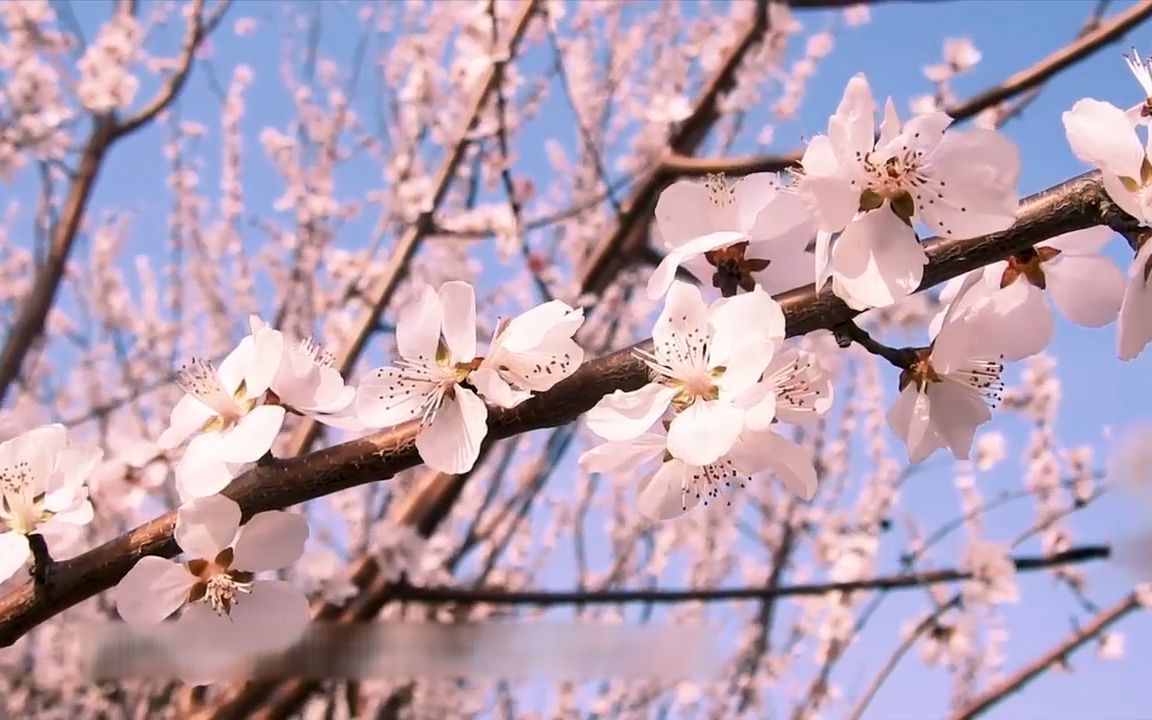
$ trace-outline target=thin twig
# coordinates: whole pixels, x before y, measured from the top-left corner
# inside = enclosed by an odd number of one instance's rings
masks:
[[[995,685],[963,708],[951,716],[950,720],[969,720],[983,714],[1019,690],[1053,666],[1062,662],[1073,652],[1131,612],[1142,607],[1138,595],[1134,593],[1109,608],[1099,613],[1079,629],[1001,682]]]

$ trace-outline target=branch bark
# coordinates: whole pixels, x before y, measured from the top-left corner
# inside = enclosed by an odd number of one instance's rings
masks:
[[[421,464],[414,444],[416,424],[408,423],[298,457],[273,462],[242,474],[223,492],[241,505],[245,519],[265,510],[280,509],[355,486],[387,479],[399,471]],[[1088,173],[1027,198],[1021,204],[1015,225],[1001,233],[965,240],[937,238],[925,242],[929,261],[920,290],[924,290],[956,276],[994,262],[1059,234],[1103,224],[1122,230],[1136,225],[1107,198],[1097,173]],[[176,515],[168,513],[74,558],[57,562],[52,593],[36,595],[30,582],[0,598],[0,646],[9,646],[32,628],[64,610],[115,585],[139,558],[147,555],[174,556],[179,550],[172,535]],[[490,411],[488,443],[524,432],[571,423],[598,402],[601,397],[617,389],[636,390],[647,381],[646,366],[627,348],[587,361],[573,376],[513,409]],[[807,286],[778,296],[787,320],[787,336],[801,335],[816,329],[833,327],[858,314],[829,291]]]

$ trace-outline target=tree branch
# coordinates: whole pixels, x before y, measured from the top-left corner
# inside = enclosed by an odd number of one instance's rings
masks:
[[[246,518],[264,510],[280,509],[351,487],[386,479],[398,472],[421,464],[415,445],[416,424],[410,423],[376,432],[359,439],[253,469],[240,475],[223,493],[239,503]],[[966,240],[934,238],[924,245],[929,258],[920,291],[1000,259],[1057,235],[1102,224],[1124,229],[1136,223],[1114,206],[1103,191],[1098,173],[1088,173],[1023,200],[1014,225],[1004,232]],[[174,556],[179,550],[172,536],[175,514],[169,513],[81,555],[56,563],[55,589],[50,600],[36,597],[30,582],[0,598],[0,646],[8,646],[37,624],[112,586],[144,555]],[[515,408],[490,410],[487,443],[532,430],[567,424],[586,412],[605,395],[617,389],[634,390],[648,382],[646,366],[634,356],[632,347],[587,361],[572,376]],[[790,337],[838,325],[858,314],[826,289],[818,293],[811,285],[779,295]]]
[[[998,85],[964,101],[945,107],[944,111],[957,122],[970,119],[984,111],[1014,97],[1032,91],[1062,71],[1118,40],[1129,31],[1152,15],[1152,0],[1143,0],[1111,19],[1096,24],[1069,43],[1028,68],[1016,73]],[[786,154],[712,158],[694,158],[675,155],[669,160],[668,167],[687,175],[700,175],[711,173],[748,174],[758,172],[775,172],[799,163],[802,152],[796,151]],[[792,7],[824,7],[858,3],[835,0],[793,0]],[[1005,114],[1002,119],[1006,119],[1012,115]]]
[[[517,11],[505,52],[500,55],[501,59],[493,63],[479,84],[444,159],[431,185],[433,189],[427,209],[405,231],[393,247],[381,276],[364,300],[369,306],[349,334],[350,340],[339,354],[337,366],[344,375],[351,371],[377,325],[378,319],[388,306],[408,264],[425,238],[434,230],[433,215],[447,195],[460,163],[472,141],[470,133],[484,109],[490,97],[500,84],[504,65],[515,53],[537,11],[538,0],[524,0]],[[298,427],[292,438],[292,455],[306,452],[319,433],[319,423],[306,418]]]
[[[957,121],[972,117],[989,108],[1041,84],[1068,67],[1087,58],[1105,46],[1118,40],[1129,31],[1152,15],[1152,0],[1142,0],[1128,9],[1101,23],[1092,30],[1030,67],[1013,75],[998,86],[956,105],[946,107],[945,111]]]
[[[150,121],[173,100],[182,87],[190,69],[195,49],[222,17],[230,2],[223,0],[207,24],[201,21],[202,0],[194,0],[188,33],[184,42],[180,68],[161,92],[141,113],[126,121],[118,121],[111,115],[92,116],[93,127],[86,141],[60,216],[52,229],[52,239],[45,259],[0,352],[0,404],[4,399],[19,374],[25,357],[40,336],[62,280],[73,245],[106,154],[114,142]]]
[[[1063,660],[1070,654],[1131,612],[1142,607],[1137,595],[1133,593],[1113,606],[1099,613],[1088,623],[1070,635],[1062,641],[1003,681],[995,685],[968,705],[951,716],[951,720],[970,720],[984,713],[1041,675],[1055,664]]]
[[[571,604],[580,605],[598,605],[643,602],[662,604],[759,600],[799,596],[811,596],[862,591],[906,589],[971,579],[973,573],[958,569],[944,569],[923,572],[881,576],[857,581],[729,588],[671,590],[649,589],[583,591],[513,591],[494,589],[466,589],[446,587],[419,587],[401,584],[394,591],[397,600],[437,603],[446,602],[546,606]],[[1110,558],[1111,548],[1105,545],[1088,545],[1047,556],[1023,556],[1012,559],[1018,571],[1031,571]]]
[[[855,321],[850,320],[832,329],[840,348],[847,348],[853,343],[858,344],[870,353],[886,360],[895,367],[904,370],[910,368],[916,359],[915,348],[893,348],[877,341],[867,332],[858,326]]]
[[[195,52],[202,42],[215,28],[222,19],[229,8],[232,0],[221,0],[208,18],[202,18],[204,0],[193,0],[190,6],[189,28],[182,46],[181,53],[177,63],[177,69],[167,80],[151,101],[135,114],[127,118],[116,122],[114,133],[114,139],[128,135],[151,121],[171,104],[181,91],[191,72]]]

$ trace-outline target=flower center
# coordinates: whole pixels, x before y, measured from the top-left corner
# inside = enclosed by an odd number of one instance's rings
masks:
[[[179,370],[176,380],[179,387],[212,410],[216,414],[201,429],[205,432],[222,431],[231,428],[256,405],[257,399],[247,397],[245,384],[243,380],[231,395],[225,389],[213,364],[206,360],[194,358]]]
[[[752,273],[763,271],[769,266],[771,261],[745,257],[749,242],[740,242],[732,245],[705,252],[705,258],[716,270],[712,278],[713,285],[720,290],[723,297],[730,297],[737,294],[737,289],[742,289],[747,292],[753,292],[756,283]]]
[[[254,573],[231,569],[235,551],[230,547],[224,549],[211,561],[200,559],[189,561],[186,568],[199,580],[189,592],[189,602],[204,601],[219,616],[230,615],[232,608],[238,603],[240,594],[251,594],[254,577]]]
[[[916,358],[907,369],[901,372],[898,386],[901,391],[910,383],[915,382],[918,389],[922,391],[930,383],[942,382],[942,378],[931,364],[931,348],[922,348],[914,351]]]
[[[1001,278],[1000,287],[1005,288],[1022,277],[1036,287],[1042,289],[1046,289],[1046,279],[1042,264],[1058,256],[1061,251],[1055,248],[1047,247],[1028,248],[1009,258],[1008,265]]]
[[[708,401],[715,400],[719,397],[719,389],[714,380],[723,375],[724,368],[720,367],[710,371],[699,369],[695,369],[678,377],[668,378],[666,382],[670,387],[677,388],[680,392],[673,398],[672,405],[678,411],[682,411],[698,400]]]
[[[704,184],[709,196],[710,221],[714,230],[732,230],[737,229],[738,221],[735,213],[736,203],[734,190],[722,172],[717,174],[710,174],[705,177]]]
[[[34,531],[39,523],[51,517],[53,513],[43,510],[44,493],[33,496],[33,477],[28,461],[21,461],[11,466],[0,468],[0,521],[13,531],[26,535]]]

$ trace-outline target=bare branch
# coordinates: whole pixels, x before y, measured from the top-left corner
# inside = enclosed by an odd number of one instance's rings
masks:
[[[494,589],[466,589],[446,587],[420,587],[401,585],[395,589],[396,599],[434,603],[447,602],[547,606],[570,604],[583,605],[597,605],[642,602],[662,604],[759,600],[799,596],[811,596],[864,591],[906,589],[970,579],[973,573],[958,569],[945,569],[921,572],[883,576],[848,582],[775,585],[733,588],[670,590],[651,589],[576,591],[513,591]],[[1112,551],[1106,544],[1077,547],[1048,556],[1024,556],[1012,558],[1017,571],[1035,571],[1057,566],[1107,559]]]
[[[1031,93],[1057,74],[1121,38],[1129,31],[1152,15],[1152,0],[1143,0],[1109,20],[1092,23],[1070,43],[1031,66],[1011,76],[1000,84],[962,102],[948,106],[943,109],[957,122],[970,119],[984,111],[1014,97]],[[669,172],[677,172],[687,175],[700,175],[711,173],[747,174],[757,172],[776,172],[798,164],[803,152],[796,151],[782,155],[763,155],[738,157],[696,158],[674,155],[669,160],[666,166]],[[820,7],[837,4],[836,0],[813,0],[813,5],[791,2],[793,7]],[[1002,114],[998,119],[1003,122],[1022,109],[1018,107]]]
[[[221,0],[208,18],[202,18],[204,0],[193,0],[190,7],[189,28],[183,43],[180,56],[177,62],[177,69],[167,80],[152,100],[134,115],[116,122],[113,139],[128,135],[151,121],[169,106],[180,93],[190,74],[195,53],[202,42],[215,28],[224,16],[231,4],[231,0]]]

